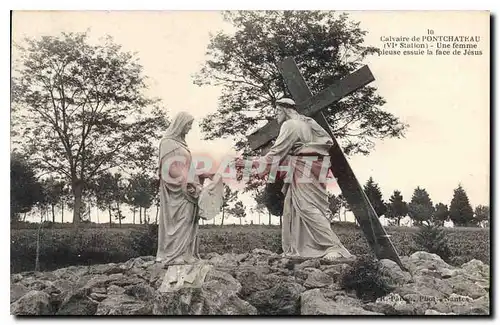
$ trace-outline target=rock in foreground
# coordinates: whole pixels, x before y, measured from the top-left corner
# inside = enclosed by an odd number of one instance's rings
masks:
[[[474,259],[458,268],[449,265],[436,255],[423,252],[418,252],[401,260],[409,272],[403,271],[393,261],[383,260],[379,262],[383,279],[393,286],[393,292],[374,301],[361,301],[354,293],[342,290],[339,282],[344,272],[350,272],[352,262],[346,261],[335,262],[318,259],[286,259],[265,249],[246,254],[209,254],[205,259],[211,266],[202,285],[197,287],[186,287],[170,292],[159,291],[167,271],[161,263],[155,263],[152,256],[139,257],[126,262],[88,266],[73,266],[49,272],[27,272],[11,275],[11,314],[16,315],[463,315],[489,315],[489,266]]]

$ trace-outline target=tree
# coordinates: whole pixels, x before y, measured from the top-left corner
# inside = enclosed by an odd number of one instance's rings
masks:
[[[128,183],[125,190],[125,196],[124,200],[127,205],[129,205],[133,215],[132,223],[135,224],[136,218],[136,213],[138,205],[137,200],[137,186],[135,185],[137,182],[137,178],[140,174],[134,174],[128,179]]]
[[[40,271],[40,262],[39,264],[40,256],[41,238],[43,223],[44,225],[44,215],[45,217],[48,205],[48,195],[47,190],[42,184],[39,199],[36,205],[38,210],[40,213],[40,222],[37,229],[36,238],[35,264],[35,271]]]
[[[133,186],[135,187],[135,195],[136,203],[139,208],[139,212],[140,222],[144,222],[146,224],[150,224],[149,216],[147,215],[147,211],[153,204],[155,199],[158,195],[159,185],[159,181],[156,177],[151,177],[144,173],[142,173],[137,175],[137,176],[134,180]]]
[[[10,195],[11,201],[10,205],[11,209],[11,221],[19,221],[19,213],[28,213],[36,204],[42,200],[42,185],[35,176],[35,168],[33,164],[22,155],[16,152],[11,152],[10,173]]]
[[[154,203],[156,207],[155,223],[158,224],[159,202],[159,179],[155,177],[151,177],[144,173],[138,173],[136,174],[132,174],[128,181],[128,185],[124,187],[124,202],[132,207],[133,217],[133,223],[135,223],[136,209],[139,208],[139,220],[140,224],[145,223],[150,223],[149,217],[146,212]]]
[[[156,187],[158,189],[156,194],[153,200],[153,204],[155,205],[156,209],[155,220],[155,224],[158,224],[158,220],[160,205],[161,202],[160,201],[159,189],[160,188]],[[203,218],[202,221],[204,225],[205,220]],[[158,181],[159,183],[159,180]]]
[[[121,228],[122,221],[125,217],[122,213],[121,208],[121,204],[125,202],[126,188],[124,181],[122,178],[121,174],[115,173],[113,176],[113,185],[114,189],[113,196],[113,200],[115,204],[116,208],[115,209],[116,213],[115,214],[115,218],[119,221],[119,225]]]
[[[271,209],[268,208],[267,203],[268,205],[266,191],[261,189],[256,189],[253,195],[256,202],[261,212],[267,210],[268,216],[268,220],[270,226],[272,223],[272,216]]]
[[[158,224],[158,219],[160,207],[160,196],[159,192],[160,188],[160,179],[153,176],[150,180],[150,190],[152,195],[152,199],[151,204],[155,206],[156,207],[155,220],[155,224]]]
[[[101,175],[101,177],[97,180],[92,188],[97,199],[96,202],[99,208],[103,210],[108,210],[109,216],[109,223],[112,227],[113,219],[114,214],[116,220],[117,218],[121,227],[121,221],[123,217],[121,213],[120,204],[124,201],[125,191],[126,186],[124,186],[121,174],[117,173],[113,174],[109,172]]]
[[[439,226],[443,226],[445,221],[447,221],[449,217],[449,213],[448,206],[442,203],[439,203],[435,205],[435,210],[433,218],[433,222],[434,224]]]
[[[386,214],[385,214],[387,218],[397,221],[397,226],[400,226],[400,222],[402,218],[408,214],[408,204],[404,201],[400,191],[395,190],[389,200],[389,203],[386,205],[387,209]]]
[[[288,56],[294,57],[312,92],[316,93],[361,67],[366,56],[377,53],[377,48],[363,45],[366,32],[359,28],[359,23],[351,21],[347,14],[340,14],[330,11],[240,11],[224,13],[224,19],[233,25],[235,32],[231,34],[218,33],[211,38],[207,51],[208,58],[201,70],[194,79],[199,86],[208,84],[222,87],[217,113],[208,116],[200,125],[207,139],[230,137],[236,140],[236,149],[248,149],[245,134],[249,129],[259,126],[261,122],[275,117],[274,107],[277,99],[290,95],[281,75],[278,63]],[[402,136],[406,126],[399,121],[394,115],[381,109],[385,102],[373,86],[365,86],[340,102],[334,103],[323,111],[336,137],[347,154],[359,152],[367,154],[374,146],[373,139]]]
[[[150,206],[152,201],[151,192],[152,188],[151,183],[151,179],[144,173],[137,173],[131,175],[128,181],[128,184],[126,192],[126,200],[129,205],[133,206],[133,216],[135,221],[135,209],[139,207],[139,223],[142,224],[143,220],[142,216],[143,208],[146,208]]]
[[[237,199],[238,195],[238,191],[233,190],[232,191],[230,187],[225,184],[224,185],[224,192],[222,210],[222,215],[221,226],[223,225],[225,216],[225,212],[227,208],[228,208],[230,203]]]
[[[340,219],[340,210],[342,203],[338,196],[336,196],[333,194],[329,194],[328,198],[329,204],[329,209],[332,215],[332,222],[333,220],[338,213],[339,216],[339,221]]]
[[[489,227],[490,214],[490,210],[489,206],[480,205],[476,206],[476,207],[474,211],[474,217],[477,223],[486,227]]]
[[[256,202],[256,205],[254,210],[258,213],[259,226],[261,223],[260,214],[265,212],[267,210],[264,202],[263,191],[255,191],[253,197]],[[269,218],[269,222],[271,222],[271,218]],[[269,212],[269,217],[271,216]]]
[[[414,238],[418,250],[423,250],[435,254],[439,255],[444,261],[449,261],[451,254],[445,230],[443,228],[429,223],[430,224],[422,224],[419,228],[419,230],[415,233]]]
[[[429,195],[425,189],[417,187],[414,191],[412,198],[408,206],[408,213],[410,217],[414,220],[415,224],[420,225],[425,221],[429,221],[433,219],[434,209],[432,202]]]
[[[376,213],[379,217],[385,214],[386,210],[386,206],[382,198],[382,194],[380,189],[377,183],[375,183],[372,177],[370,177],[364,187],[364,191],[373,207]]]
[[[453,222],[455,226],[470,226],[475,225],[474,214],[467,195],[460,183],[459,186],[454,190],[454,194],[450,204],[450,208],[449,215],[450,213],[450,218]]]
[[[109,36],[97,45],[91,44],[86,33],[63,33],[58,36],[44,36],[38,39],[26,39],[24,45],[16,45],[15,49],[19,60],[15,61],[12,83],[13,118],[18,140],[22,140],[23,149],[40,164],[41,169],[66,179],[71,188],[74,197],[73,222],[77,225],[80,221],[82,196],[92,182],[109,169],[116,167],[122,168],[139,166],[144,163],[142,155],[146,148],[157,148],[150,140],[157,137],[157,131],[166,127],[166,118],[157,105],[157,101],[145,97],[143,93],[146,89],[142,68],[137,62],[135,55],[123,51]]]
[[[47,203],[49,207],[50,205],[52,217],[52,222],[55,222],[55,208],[59,203],[60,205],[64,195],[64,191],[65,183],[57,180],[53,176],[43,180],[42,185],[46,194],[47,198]]]
[[[64,188],[63,186],[62,193],[60,199],[60,205],[61,219],[61,223],[64,223],[64,213],[65,207],[66,207],[68,202],[70,202],[71,196],[71,190],[67,183],[64,183]]]
[[[341,207],[343,210],[344,218],[344,222],[346,222],[346,215],[347,211],[351,211],[350,210],[349,204],[348,204],[346,199],[345,198],[342,194],[339,194],[338,199],[340,203]]]
[[[240,226],[242,223],[242,219],[246,217],[246,214],[245,207],[241,201],[240,200],[235,203],[234,207],[230,208],[227,212],[232,215],[236,218],[240,219],[239,220]]]
[[[91,214],[91,207],[96,205],[97,198],[92,194],[94,193],[90,191],[86,191],[82,197],[82,200],[80,208],[81,212],[80,213],[80,218],[82,222],[86,222],[89,223],[92,221]],[[116,212],[116,208],[114,207],[111,209],[115,212]]]
[[[284,184],[284,180],[281,178],[277,178],[274,182],[266,183],[262,194],[263,198],[262,199],[265,205],[269,212],[269,223],[271,226],[271,215],[280,216],[280,225],[281,225],[284,206],[285,196],[282,191]]]

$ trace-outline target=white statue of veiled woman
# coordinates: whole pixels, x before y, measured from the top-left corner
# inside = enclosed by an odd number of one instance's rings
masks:
[[[204,282],[206,276],[213,266],[200,260],[198,254],[197,236],[198,228],[198,216],[208,219],[213,217],[222,204],[222,177],[217,177],[203,189],[202,184],[204,178],[213,178],[213,174],[207,173],[195,176],[192,156],[185,141],[185,136],[192,127],[193,117],[185,112],[181,112],[174,119],[170,125],[160,143],[159,155],[160,181],[160,210],[158,236],[158,247],[156,261],[168,265],[162,284],[158,290],[162,292],[171,292],[183,287],[200,287]]]
[[[158,247],[156,260],[171,264],[188,264],[196,262],[199,258],[197,250],[197,233],[198,229],[197,210],[197,200],[202,186],[195,178],[191,183],[188,177],[192,159],[191,153],[185,141],[185,135],[190,131],[194,118],[186,112],[179,112],[171,123],[160,143],[159,153],[160,187],[159,191],[160,199],[160,211],[158,223]]]

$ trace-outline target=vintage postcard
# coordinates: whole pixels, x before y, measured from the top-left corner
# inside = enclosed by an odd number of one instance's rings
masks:
[[[12,315],[262,315],[352,315],[375,316],[490,315],[490,12],[486,11],[13,11],[11,35],[11,217],[10,310]]]

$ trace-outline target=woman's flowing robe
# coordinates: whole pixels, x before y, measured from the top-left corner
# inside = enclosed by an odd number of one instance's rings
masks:
[[[191,164],[191,154],[186,145],[173,139],[162,139],[160,146],[160,187],[159,191],[160,199],[160,209],[158,233],[158,242],[157,259],[169,263],[187,263],[199,258],[197,250],[197,233],[198,229],[197,210],[197,198],[201,189],[201,185],[195,181],[191,182],[188,177]]]

